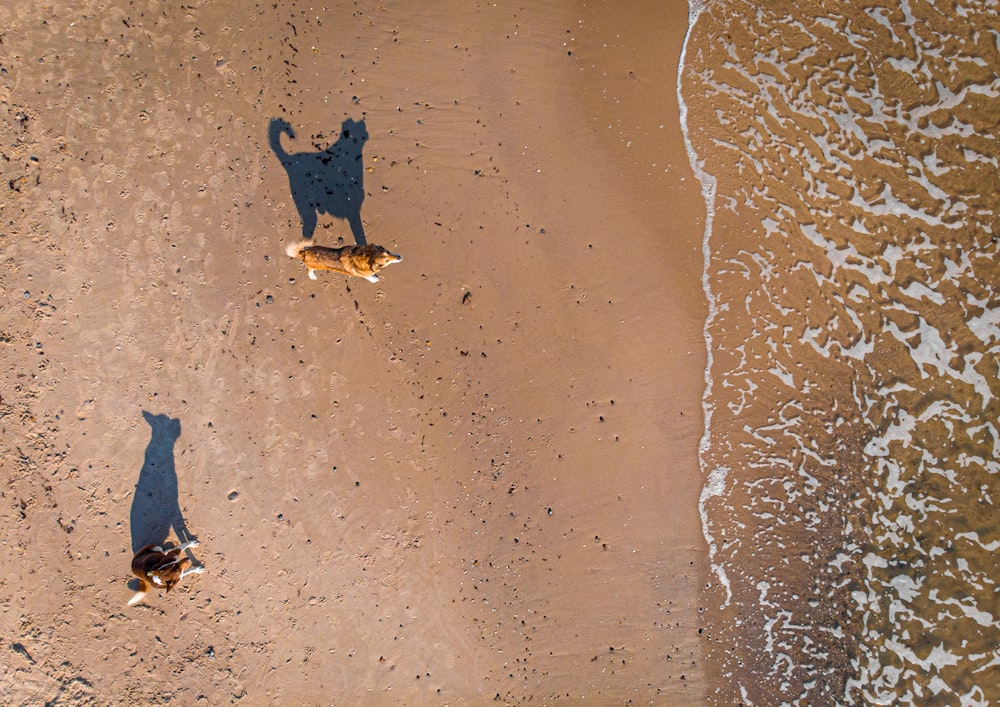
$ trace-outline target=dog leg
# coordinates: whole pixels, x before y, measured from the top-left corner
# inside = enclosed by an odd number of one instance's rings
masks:
[[[192,567],[182,570],[180,578],[182,579],[186,576],[190,574],[200,574],[206,571],[204,565],[197,565]]]
[[[363,278],[370,282],[375,283],[379,281],[380,279],[377,274],[373,274],[369,276]]]
[[[309,278],[313,280],[317,280],[316,270],[312,269],[309,269],[308,274]]]
[[[182,552],[190,548],[194,548],[199,547],[200,543],[196,540],[192,540],[182,544],[175,549]]]

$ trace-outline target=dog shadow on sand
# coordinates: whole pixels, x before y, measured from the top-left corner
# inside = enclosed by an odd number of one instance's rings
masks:
[[[143,410],[142,415],[151,428],[151,437],[145,452],[144,460],[134,492],[130,516],[130,525],[133,554],[147,544],[163,545],[173,530],[179,545],[195,539],[188,531],[181,512],[178,499],[178,484],[174,459],[174,446],[181,433],[181,420],[161,414],[155,415]]]
[[[283,119],[271,119],[269,127],[270,146],[287,172],[291,194],[302,221],[302,234],[305,239],[311,239],[317,226],[319,213],[348,220],[356,245],[367,244],[361,218],[361,208],[364,197],[363,177],[364,173],[363,147],[369,136],[364,121],[344,120],[337,140],[327,147],[314,152],[286,152],[281,143],[282,132],[294,140],[294,129]],[[321,144],[313,144],[318,149]]]

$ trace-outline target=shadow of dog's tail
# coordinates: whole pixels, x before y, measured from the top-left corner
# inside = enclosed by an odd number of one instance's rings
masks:
[[[275,118],[271,120],[269,127],[269,140],[271,148],[282,163],[287,161],[289,155],[284,149],[281,144],[281,133],[287,134],[290,138],[294,139],[295,135],[291,125],[282,119]]]

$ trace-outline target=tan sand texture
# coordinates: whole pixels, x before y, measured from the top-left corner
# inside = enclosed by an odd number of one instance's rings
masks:
[[[0,9],[0,118],[2,122],[0,341],[5,375],[0,393],[0,634],[0,690],[5,704],[470,704],[519,702],[702,704],[706,688],[699,656],[699,593],[708,577],[697,509],[704,355],[700,196],[683,151],[674,87],[687,10],[683,2],[592,5],[563,2],[532,10],[504,3],[6,2]],[[375,284],[322,271],[315,282],[283,249],[303,236],[295,192],[318,182],[331,187],[327,212],[316,214],[315,241],[332,247],[363,238],[404,256]],[[200,540],[191,556],[207,570],[128,608],[131,553],[144,542]],[[286,120],[296,136],[279,135],[286,152],[320,152],[351,133],[325,170],[291,178],[269,142],[272,119]]]

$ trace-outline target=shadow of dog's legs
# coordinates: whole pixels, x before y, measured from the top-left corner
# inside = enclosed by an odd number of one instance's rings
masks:
[[[357,245],[366,245],[367,243],[360,215],[360,211],[351,214],[349,221],[353,236]]]
[[[293,194],[298,212],[302,221],[302,234],[303,238],[308,240],[312,239],[318,223],[318,217],[315,205],[311,200],[300,196],[301,192]]]

